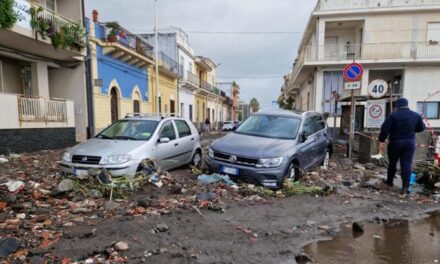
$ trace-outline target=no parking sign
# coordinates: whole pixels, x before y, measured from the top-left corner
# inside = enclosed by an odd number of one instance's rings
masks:
[[[371,101],[367,101],[366,114],[366,127],[369,128],[380,128],[382,124],[385,120],[386,108],[386,100],[369,100]]]

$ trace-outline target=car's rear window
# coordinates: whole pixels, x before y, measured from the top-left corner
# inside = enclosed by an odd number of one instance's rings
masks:
[[[240,125],[236,132],[236,133],[257,136],[272,138],[287,139],[294,139],[296,138],[301,121],[299,118],[281,116],[265,115],[255,115],[250,117]]]
[[[158,121],[146,120],[121,120],[114,123],[96,136],[97,138],[104,139],[127,140],[149,140],[153,134],[158,124]]]

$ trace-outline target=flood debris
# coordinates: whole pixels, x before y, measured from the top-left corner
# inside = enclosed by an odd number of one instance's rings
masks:
[[[205,174],[199,175],[197,179],[200,184],[213,184],[222,182],[225,183],[230,186],[236,185],[236,183],[230,179],[230,177],[226,175],[214,174],[209,175]]]

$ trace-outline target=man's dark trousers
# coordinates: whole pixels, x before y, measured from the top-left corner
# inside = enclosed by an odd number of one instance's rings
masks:
[[[399,140],[391,141],[388,146],[388,152],[389,162],[387,180],[389,184],[393,183],[397,168],[397,162],[400,160],[401,169],[402,185],[403,188],[409,188],[410,181],[410,177],[412,172],[412,167],[414,155],[416,149],[415,140],[413,139],[407,139],[403,140]]]

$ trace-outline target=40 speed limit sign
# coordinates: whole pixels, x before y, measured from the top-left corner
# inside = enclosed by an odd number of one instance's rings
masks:
[[[368,94],[373,98],[381,98],[385,96],[388,92],[388,85],[386,81],[379,79],[372,82],[371,82],[368,88]]]

